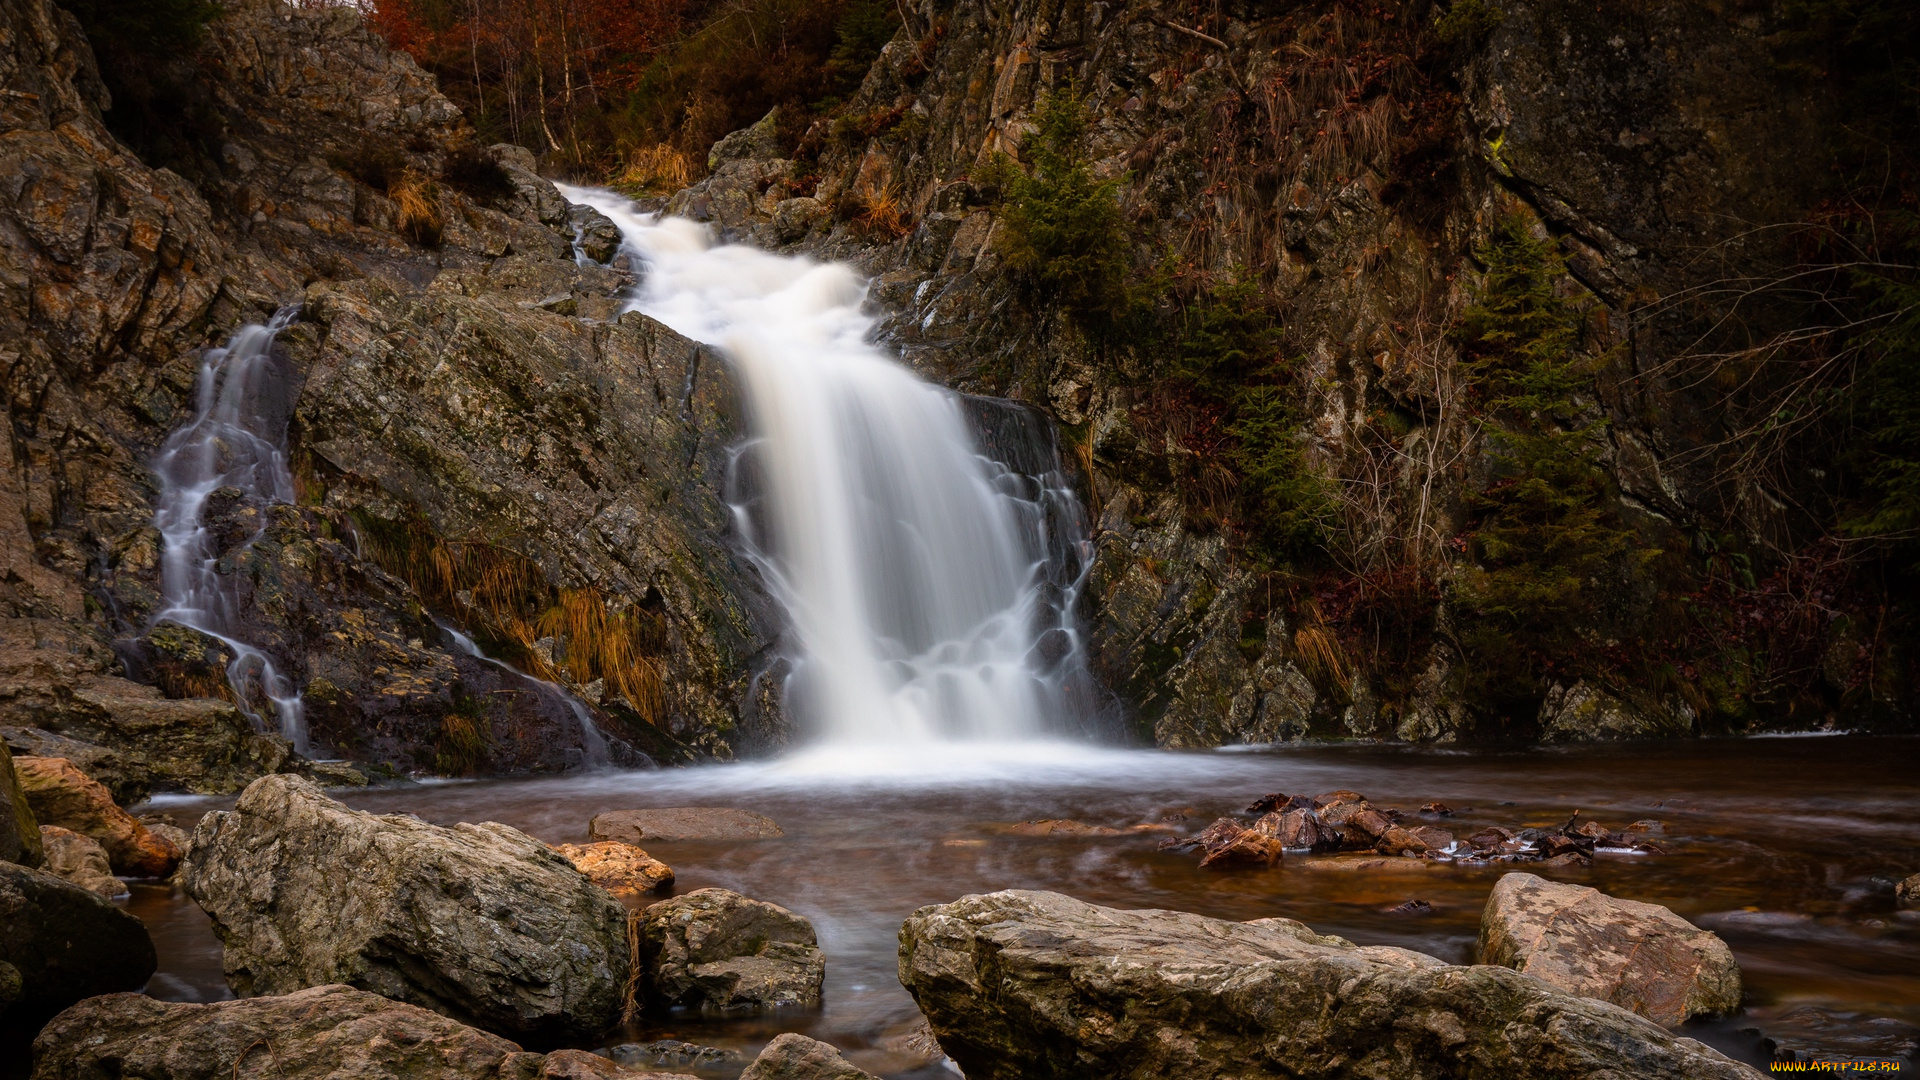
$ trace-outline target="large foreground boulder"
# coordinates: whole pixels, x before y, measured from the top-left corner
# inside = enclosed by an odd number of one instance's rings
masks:
[[[156,969],[156,955],[147,930],[141,921],[100,896],[47,872],[0,862],[0,999],[0,1018],[32,1024],[86,997],[141,988]]]
[[[901,929],[899,977],[925,1013],[942,1047],[971,1080],[1011,1080],[1039,1076],[1101,1080],[1176,1076],[1186,1080],[1259,1080],[1313,1076],[1400,1080],[1469,1076],[1571,1080],[1755,1080],[1756,1072],[1615,1006],[1563,993],[1505,968],[1452,966],[1425,954],[1390,947],[1359,947],[1282,918],[1236,923],[1174,911],[1108,909],[1053,893],[1015,890],[974,896],[916,911]]]
[[[724,1012],[750,1011],[772,1006],[814,1007],[819,1004],[826,965],[811,923],[803,917],[775,904],[754,900],[725,889],[706,888],[648,906],[640,933],[640,948],[648,1001],[656,1008],[682,1007]]]
[[[232,812],[208,814],[196,827],[181,884],[209,915],[224,946],[223,966],[232,989],[242,996],[281,994],[324,984],[343,983],[426,1007],[495,1031],[545,1040],[594,1035],[617,1019],[629,970],[625,909],[551,849],[517,830],[495,823],[438,827],[404,815],[377,816],[344,808],[301,777],[265,776],[248,787]]]
[[[1526,973],[1564,991],[1609,1002],[1665,1025],[1678,1025],[1693,1016],[1728,1014],[1740,1007],[1742,989],[1741,973],[1729,948],[1716,934],[1700,929],[1663,906],[1615,898],[1588,887],[1549,881],[1528,873],[1508,873],[1497,882],[1482,915],[1478,960]]]
[[[527,1053],[515,1043],[418,1007],[340,985],[326,985],[290,994],[205,1004],[160,1002],[137,994],[113,994],[84,1001],[56,1017],[36,1039],[33,1080],[93,1080],[109,1076],[131,1080],[226,1080],[243,1075],[292,1080],[557,1080],[632,1076],[607,1059],[572,1049],[546,1054]],[[651,1073],[648,1080],[693,1080],[686,1077]]]
[[[181,854],[169,841],[154,834],[114,802],[109,788],[87,776],[65,758],[22,757],[15,760],[20,783],[40,825],[56,825],[93,838],[105,849],[115,873],[139,877],[166,877],[174,871]]]

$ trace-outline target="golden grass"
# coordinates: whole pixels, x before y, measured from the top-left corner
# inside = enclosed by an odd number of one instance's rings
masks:
[[[451,540],[438,536],[417,516],[399,524],[377,523],[361,517],[362,533],[375,561],[413,586],[430,608],[448,613],[493,638],[518,646],[520,660],[538,677],[581,685],[602,679],[609,694],[623,699],[649,723],[657,723],[663,708],[665,626],[662,617],[631,605],[619,607],[596,587],[555,590],[537,564],[516,552],[482,540]],[[533,647],[543,638],[558,639],[551,662]]]
[[[471,715],[457,704],[455,708],[442,716],[436,751],[436,769],[443,775],[463,775],[471,773],[483,763],[492,742],[491,727],[483,716]]]
[[[439,246],[444,226],[439,204],[439,190],[431,179],[409,166],[388,179],[386,194],[398,207],[400,231],[416,244],[427,247]]]
[[[622,169],[612,180],[613,185],[635,194],[654,195],[670,194],[688,186],[694,179],[695,170],[693,162],[684,152],[668,144],[663,143],[637,148],[630,153]]]
[[[1344,689],[1349,683],[1348,666],[1344,651],[1337,639],[1325,624],[1317,621],[1301,627],[1294,633],[1294,645],[1302,663],[1311,679],[1319,684]]]
[[[862,208],[853,219],[854,227],[867,238],[872,240],[891,241],[907,235],[913,227],[894,192],[890,190],[864,200]]]

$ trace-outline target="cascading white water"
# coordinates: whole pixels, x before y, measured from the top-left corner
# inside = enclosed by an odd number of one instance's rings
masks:
[[[568,197],[609,215],[647,271],[632,305],[691,339],[724,349],[743,389],[752,439],[741,449],[758,489],[735,509],[744,536],[787,615],[798,647],[788,698],[804,723],[828,740],[880,744],[952,739],[1024,739],[1077,727],[1073,672],[1084,672],[1060,583],[1050,580],[1048,492],[1035,493],[982,454],[969,432],[958,395],[921,381],[866,340],[873,320],[860,311],[866,285],[849,267],[715,243],[705,225],[644,215],[611,193],[563,188]]]
[[[152,622],[174,621],[222,641],[234,655],[226,673],[241,707],[256,724],[264,723],[254,708],[256,690],[273,704],[279,732],[304,754],[308,748],[299,692],[265,652],[237,638],[239,598],[218,570],[219,556],[200,517],[210,495],[223,488],[237,488],[259,507],[294,501],[294,493],[285,453],[286,401],[270,353],[275,338],[295,317],[298,306],[287,306],[264,325],[252,324],[235,331],[224,348],[207,351],[198,377],[196,413],[192,422],[174,432],[160,450],[153,467],[161,483],[154,524],[163,536],[162,577],[165,605]]]
[[[587,766],[605,766],[611,761],[611,752],[605,735],[599,731],[584,703],[556,683],[534,677],[503,661],[486,654],[472,638],[444,623],[436,623],[460,651],[477,660],[495,666],[532,685],[567,707],[581,728],[582,750]]]

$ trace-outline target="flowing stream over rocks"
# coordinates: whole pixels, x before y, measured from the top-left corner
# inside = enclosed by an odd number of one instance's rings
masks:
[[[694,340],[722,349],[742,385],[751,435],[733,464],[734,512],[747,550],[784,607],[794,646],[787,689],[794,715],[813,738],[852,744],[1023,739],[1084,729],[1093,698],[1071,612],[1088,554],[1083,516],[1062,482],[1049,436],[1038,474],[1015,472],[1002,455],[991,458],[970,429],[962,397],[922,381],[867,340],[875,320],[861,311],[867,286],[849,267],[714,242],[707,225],[645,215],[610,193],[567,187],[564,194],[611,217],[646,271],[632,305]]]
[[[589,818],[612,809],[722,805],[768,814],[784,828],[784,838],[733,843],[653,842],[646,849],[674,867],[677,893],[718,885],[793,909],[813,921],[828,959],[823,1009],[742,1019],[649,1018],[600,1040],[601,1046],[668,1038],[753,1051],[780,1031],[796,1030],[846,1048],[854,1063],[886,1077],[945,1075],[894,1049],[917,1015],[895,975],[897,932],[915,907],[1008,887],[1050,889],[1114,908],[1161,907],[1238,920],[1282,915],[1363,944],[1396,945],[1467,963],[1492,884],[1509,869],[1525,870],[1670,908],[1728,941],[1748,986],[1745,1015],[1685,1030],[1753,1063],[1763,1060],[1753,1028],[1779,1040],[1850,1039],[1896,1045],[1920,1024],[1920,913],[1896,911],[1892,884],[1920,866],[1920,791],[1912,783],[1920,739],[1838,737],[1707,741],[1478,754],[1359,746],[1306,746],[1233,753],[1105,750],[1055,741],[1031,741],[1017,756],[998,746],[955,744],[940,750],[824,747],[770,762],[330,793],[360,810],[414,813],[436,824],[501,820],[550,843],[585,843]],[[1616,828],[1647,818],[1662,821],[1661,854],[1598,854],[1591,867],[1542,870],[1536,865],[1288,855],[1274,869],[1200,870],[1194,855],[1159,850],[1160,838],[1189,833],[1269,792],[1320,794],[1342,788],[1408,811],[1435,800],[1454,809],[1443,825],[1463,835],[1488,825],[1556,827],[1574,812]],[[228,996],[208,921],[184,895],[136,883],[131,907],[152,928],[161,961],[149,993],[178,1001]],[[1126,831],[1115,835],[1016,835],[1004,826],[1032,819],[1070,819]],[[151,808],[187,824],[232,800],[170,797]],[[1431,905],[1423,916],[1390,913],[1412,899]]]
[[[162,578],[166,606],[155,615],[153,622],[173,621],[222,641],[234,654],[226,674],[240,708],[259,726],[265,726],[256,702],[264,696],[276,714],[278,732],[303,754],[308,748],[299,690],[264,651],[238,638],[239,601],[220,569],[221,558],[202,520],[202,511],[215,493],[229,488],[260,508],[294,501],[293,481],[287,463],[286,430],[294,399],[272,355],[275,338],[298,314],[297,304],[281,308],[267,325],[249,324],[234,332],[225,347],[207,351],[198,377],[196,417],[168,438],[152,466],[161,483],[154,524],[163,536]]]

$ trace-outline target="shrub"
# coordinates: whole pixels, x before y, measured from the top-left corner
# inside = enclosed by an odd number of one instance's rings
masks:
[[[1007,155],[1000,155],[982,178],[987,185],[999,188],[1003,199],[1001,254],[1009,268],[1026,277],[1039,298],[1062,306],[1083,326],[1096,329],[1110,324],[1129,307],[1125,279],[1130,267],[1128,227],[1117,200],[1124,178],[1096,180],[1083,147],[1087,117],[1084,101],[1071,86],[1044,94],[1033,113],[1035,128],[1024,147],[1032,164],[1031,174],[1023,172]]]
[[[1548,673],[1582,668],[1587,634],[1603,611],[1603,583],[1653,557],[1620,518],[1611,480],[1599,464],[1599,423],[1576,423],[1576,395],[1591,379],[1592,361],[1578,352],[1585,313],[1557,292],[1566,269],[1554,242],[1533,237],[1524,221],[1512,218],[1477,254],[1486,267],[1484,282],[1454,336],[1482,412],[1481,426],[1498,473],[1494,484],[1469,499],[1474,524],[1465,540],[1474,565],[1457,582],[1456,638],[1465,655],[1455,677],[1467,700],[1502,716],[1532,716],[1543,694]]]

